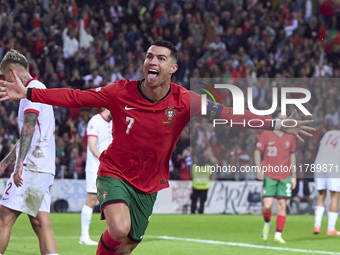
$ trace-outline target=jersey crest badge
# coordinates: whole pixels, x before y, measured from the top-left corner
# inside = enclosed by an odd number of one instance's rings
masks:
[[[108,192],[106,191],[104,191],[102,197],[103,201],[105,201],[108,194]]]
[[[165,114],[168,118],[167,122],[168,121],[172,121],[172,119],[176,114],[176,110],[172,108],[174,108],[175,107],[170,107],[169,105],[168,109],[165,110]]]
[[[286,148],[289,148],[290,144],[290,142],[288,141],[285,142]]]

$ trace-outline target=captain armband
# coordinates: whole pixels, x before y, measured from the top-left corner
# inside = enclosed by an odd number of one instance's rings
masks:
[[[219,104],[220,103],[215,104],[214,102],[210,101],[208,101],[207,108],[207,113],[205,117],[211,121],[213,121],[215,119],[219,119],[223,108],[223,105]]]
[[[27,98],[29,100],[31,100],[32,92],[32,88],[28,88],[27,91],[26,99]]]

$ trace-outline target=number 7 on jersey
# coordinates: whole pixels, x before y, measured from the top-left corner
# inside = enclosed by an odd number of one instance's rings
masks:
[[[129,123],[127,127],[126,134],[129,134],[132,127],[135,121],[135,119],[127,116],[126,119],[127,122]]]

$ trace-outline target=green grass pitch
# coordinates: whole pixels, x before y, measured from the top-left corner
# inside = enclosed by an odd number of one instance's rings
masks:
[[[137,255],[211,255],[223,255],[227,254],[238,255],[250,254],[254,255],[312,254],[340,254],[340,236],[326,236],[327,216],[323,218],[321,233],[317,235],[312,235],[314,216],[288,215],[283,233],[283,237],[287,243],[283,245],[274,243],[273,239],[276,216],[272,216],[272,226],[269,240],[265,242],[260,238],[263,225],[263,220],[261,215],[256,216],[252,215],[152,215],[145,237],[132,254]],[[51,213],[52,226],[58,243],[58,251],[60,255],[95,255],[96,246],[86,246],[78,244],[80,232],[80,214]],[[13,227],[9,245],[5,254],[12,255],[34,255],[39,254],[38,240],[30,226],[27,215],[21,215]],[[94,214],[90,229],[91,237],[97,241],[106,228],[106,222],[99,220],[99,214]],[[181,239],[165,239],[164,235],[170,238],[176,237]],[[267,247],[279,247],[276,251]],[[221,242],[210,242],[206,240],[219,241]],[[340,230],[340,222],[336,226]]]

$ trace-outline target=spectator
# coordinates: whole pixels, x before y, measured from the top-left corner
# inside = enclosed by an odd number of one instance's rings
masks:
[[[63,47],[64,55],[65,59],[69,58],[73,58],[75,53],[79,50],[79,43],[77,39],[75,37],[75,32],[74,30],[70,30],[67,28],[65,28],[63,32],[63,41],[64,49]]]
[[[80,173],[81,174],[83,172],[82,167],[82,159],[80,155],[79,154],[79,150],[77,147],[73,147],[71,151],[69,164],[68,169],[68,176],[73,175],[73,179],[78,179]]]
[[[93,83],[95,87],[98,87],[102,81],[104,79],[98,74],[98,70],[96,69],[94,70],[93,70],[91,74],[89,74],[84,77],[83,78],[85,82],[85,87],[89,87],[89,80],[93,80]]]

